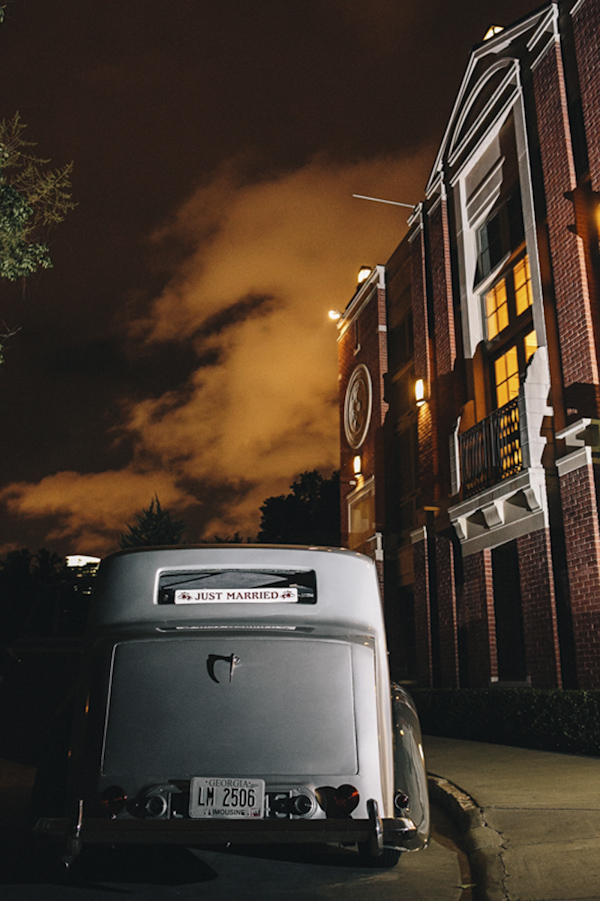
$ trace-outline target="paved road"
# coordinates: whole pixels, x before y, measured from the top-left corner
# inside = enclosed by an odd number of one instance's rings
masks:
[[[355,901],[464,901],[470,896],[459,887],[466,874],[461,872],[459,856],[450,841],[439,835],[424,852],[406,855],[394,870],[368,869],[361,865],[354,850],[328,846],[318,846],[295,849],[272,848],[195,850],[180,848],[154,848],[86,849],[66,882],[53,875],[48,857],[21,830],[0,834],[0,899],[8,901],[78,901],[104,901],[112,895],[167,901],[171,899],[217,901],[238,897],[254,901],[274,899],[341,899]]]

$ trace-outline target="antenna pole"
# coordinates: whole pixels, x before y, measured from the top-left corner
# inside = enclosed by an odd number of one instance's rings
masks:
[[[358,199],[363,199],[378,202],[414,209],[414,204],[405,203],[362,195],[356,194],[351,195]]]

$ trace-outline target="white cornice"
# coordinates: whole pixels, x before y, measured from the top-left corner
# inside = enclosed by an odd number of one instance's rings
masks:
[[[559,16],[558,6],[554,3],[549,9],[530,40],[527,45],[529,51],[537,57],[532,61],[531,66],[532,72],[539,65],[551,48],[560,42],[560,35],[558,22]]]
[[[519,85],[518,68],[518,61],[514,58],[503,58],[491,66],[478,81],[469,94],[469,100],[465,105],[458,119],[449,142],[448,155],[448,164],[453,165],[469,143],[473,141],[475,133],[488,118],[506,90],[512,85],[515,89],[503,104],[488,126],[493,127],[494,122],[503,115],[506,109],[512,106],[517,95]],[[508,69],[507,73],[489,99],[474,123],[457,145],[454,141],[454,137],[460,135],[461,130],[475,103],[487,84],[493,76],[504,68]]]
[[[533,13],[518,24],[508,28],[494,37],[476,46],[471,53],[441,144],[432,171],[431,181],[440,169],[451,137],[455,129],[457,118],[472,90],[470,83],[477,65],[487,56],[496,57],[503,52],[520,36],[535,27],[537,21],[546,16],[546,9]]]
[[[339,335],[338,336],[338,341],[342,338],[350,324],[354,321],[363,309],[371,299],[373,293],[379,289],[385,290],[385,268],[382,264],[374,267],[369,276],[357,291],[347,306],[338,322]]]

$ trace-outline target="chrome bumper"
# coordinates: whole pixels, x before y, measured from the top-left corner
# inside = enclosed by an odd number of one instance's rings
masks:
[[[416,850],[424,845],[414,823],[408,818],[380,819],[334,819],[304,820],[263,819],[259,820],[179,819],[160,820],[140,819],[107,819],[82,817],[79,822],[65,818],[40,818],[34,828],[35,834],[66,840],[68,844],[159,844],[196,845],[230,843],[248,844],[252,843],[357,842],[372,842],[376,831],[379,846],[391,846],[408,850]]]

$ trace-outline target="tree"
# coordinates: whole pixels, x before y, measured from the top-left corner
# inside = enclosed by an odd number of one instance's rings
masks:
[[[5,558],[0,558],[0,643],[9,644],[20,636],[58,635],[64,624],[63,620],[68,606],[62,587],[65,559],[43,547],[34,555],[26,547],[6,553]]]
[[[120,534],[119,545],[121,549],[148,546],[178,545],[182,542],[184,527],[184,520],[173,520],[169,511],[161,507],[158,497],[156,495],[149,506],[136,515],[136,524],[127,526],[128,531]]]
[[[0,277],[13,282],[30,276],[40,268],[50,268],[52,264],[47,238],[52,228],[63,220],[68,212],[75,207],[71,193],[72,162],[58,169],[48,169],[49,160],[39,158],[31,152],[36,143],[25,140],[23,133],[25,128],[18,112],[11,119],[0,121]],[[20,329],[4,326],[0,334],[0,365],[3,361],[3,350],[7,340]],[[1,22],[4,7],[0,11]]]
[[[71,193],[72,162],[58,169],[47,168],[50,160],[37,157],[32,151],[36,144],[24,138],[25,127],[18,112],[10,119],[3,119],[0,123],[0,276],[11,281],[31,275],[40,267],[49,268],[52,264],[46,239],[51,228],[62,221],[68,212],[75,207]]]
[[[292,484],[290,494],[268,497],[261,507],[261,521],[258,541],[262,543],[289,544],[305,544],[327,546],[340,546],[340,519],[339,472],[334,472],[330,478],[325,478],[316,470],[303,472]]]
[[[51,228],[64,219],[68,211],[74,208],[71,193],[72,162],[58,169],[48,169],[49,160],[38,157],[31,151],[37,144],[24,138],[25,127],[17,111],[11,119],[3,119],[0,123],[0,277],[13,281],[29,276],[40,268],[49,268],[52,264],[46,239]],[[0,23],[5,20],[6,3],[0,6]],[[0,339],[10,337],[6,332]]]

